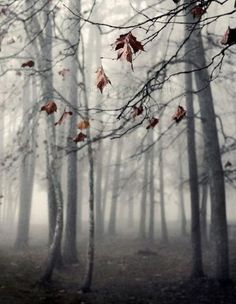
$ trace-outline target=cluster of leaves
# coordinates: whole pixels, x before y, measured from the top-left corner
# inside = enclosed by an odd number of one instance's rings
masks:
[[[133,55],[140,51],[144,51],[142,43],[130,32],[121,35],[115,40],[114,47],[115,51],[118,51],[117,60],[122,59],[126,60],[127,62],[131,63],[131,68],[133,71]],[[112,84],[110,80],[106,74],[102,65],[96,71],[97,75],[96,84],[102,94],[104,89],[108,84]],[[183,107],[179,106],[176,112],[172,118],[178,123],[185,117],[186,111]],[[134,119],[142,114],[144,109],[142,105],[138,106],[134,105],[132,108],[131,117]],[[149,123],[146,128],[147,130],[152,129],[159,123],[159,118],[152,117],[149,119]]]
[[[57,107],[56,103],[52,100],[49,100],[46,104],[41,107],[41,111],[45,111],[48,115],[54,114],[52,113],[57,112]],[[73,115],[73,112],[71,111],[66,111],[66,109],[65,108],[60,118],[59,119],[54,125],[61,125],[66,119],[68,117]],[[82,120],[77,124],[77,128],[81,130],[84,130],[90,127],[90,124],[88,120]],[[71,139],[77,143],[83,141],[84,141],[87,136],[81,132],[79,132],[76,136],[72,138],[70,136],[69,139]]]

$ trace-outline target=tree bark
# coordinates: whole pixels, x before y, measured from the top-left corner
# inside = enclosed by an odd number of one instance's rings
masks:
[[[198,173],[195,138],[195,130],[194,111],[193,102],[192,73],[189,74],[185,74],[185,83],[186,99],[187,121],[187,142],[188,158],[189,176],[189,180],[191,203],[191,229],[192,251],[192,277],[199,277],[203,276],[202,254],[200,222],[199,201]],[[191,54],[190,51],[189,46],[192,46],[187,43],[185,47],[185,70],[187,71],[191,69],[191,64],[189,63]],[[188,29],[186,27],[186,38],[188,34]],[[186,17],[186,22],[189,22],[188,17]]]
[[[201,33],[200,31],[195,30],[191,36],[193,47],[194,67],[198,69],[195,73],[196,82],[198,91],[199,102],[204,139],[205,148],[207,160],[211,200],[212,220],[212,224],[214,237],[213,242],[213,254],[215,278],[221,281],[228,281],[229,277],[229,264],[228,241],[227,223],[226,214],[225,183],[224,185],[224,174],[221,161],[221,157],[219,143],[214,106],[209,77],[208,70],[202,68],[206,66],[206,62],[204,48]],[[195,23],[189,12],[190,22]]]

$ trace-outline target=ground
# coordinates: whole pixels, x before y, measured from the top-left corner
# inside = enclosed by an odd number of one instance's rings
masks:
[[[208,276],[204,278],[195,280],[190,278],[191,268],[191,248],[187,239],[171,239],[169,245],[164,245],[157,241],[153,242],[147,241],[142,242],[134,239],[124,239],[116,238],[104,241],[97,241],[96,259],[92,292],[88,294],[83,294],[79,291],[84,275],[86,259],[86,241],[79,243],[79,262],[71,267],[65,266],[60,270],[55,271],[52,284],[45,288],[38,287],[36,283],[40,275],[47,252],[43,246],[33,246],[24,252],[16,253],[10,246],[1,244],[0,248],[0,304],[22,304],[43,303],[74,304],[78,303],[107,304],[117,303],[144,304],[186,304],[199,304],[203,303],[220,304],[234,304],[236,297],[236,263],[236,242],[230,242],[231,272],[233,282],[227,286],[222,286],[211,279],[212,274],[210,265],[211,257],[209,249],[204,249],[204,258],[205,270]]]

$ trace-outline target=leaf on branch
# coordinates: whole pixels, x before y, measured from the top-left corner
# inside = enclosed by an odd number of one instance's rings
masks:
[[[117,59],[118,59],[122,58],[131,63],[131,67],[133,71],[132,58],[133,54],[137,53],[139,51],[144,51],[144,49],[142,43],[139,41],[137,39],[131,32],[128,32],[128,33],[120,35],[120,37],[116,39],[115,44],[114,42],[115,48],[115,50],[118,50],[118,54]]]
[[[41,111],[43,111],[47,112],[48,115],[52,114],[52,113],[57,111],[57,106],[55,102],[53,101],[48,101],[48,103],[47,103],[43,106],[41,107]]]
[[[226,168],[233,166],[231,165],[233,164],[229,161],[227,161],[224,166]]]
[[[132,109],[133,109],[131,113],[133,119],[136,119],[134,118],[142,114],[143,112],[143,106],[141,105],[139,106],[133,106]]]
[[[172,117],[172,119],[176,121],[176,123],[179,123],[186,115],[186,111],[183,107],[179,105],[175,113]]]
[[[198,5],[197,5],[193,8],[191,9],[191,13],[194,19],[196,18],[200,18],[202,15],[206,13],[206,8],[205,8],[200,4]]]
[[[90,126],[89,120],[84,120],[80,121],[77,125],[78,129],[82,130],[85,129],[89,128]]]
[[[73,141],[77,143],[78,142],[83,142],[87,136],[81,132],[73,138],[72,139]]]
[[[96,83],[97,87],[100,91],[102,94],[104,88],[107,84],[111,84],[111,82],[108,77],[107,77],[105,73],[102,65],[97,69],[96,74]]]
[[[66,74],[71,70],[69,69],[64,68],[57,73],[61,76],[62,76],[62,77],[64,81]]]
[[[54,124],[55,126],[59,124],[60,126],[62,124],[65,119],[69,116],[73,115],[73,112],[69,111],[65,111],[65,109],[59,120]]]
[[[149,125],[145,128],[148,129],[152,128],[152,129],[158,124],[159,120],[158,118],[152,117],[153,118],[149,119]]]
[[[221,44],[224,45],[231,45],[236,43],[236,28],[231,28],[229,26],[221,40],[220,41]]]
[[[21,65],[22,69],[24,67],[30,67],[28,68],[34,67],[35,64],[33,60],[30,60],[26,62]]]

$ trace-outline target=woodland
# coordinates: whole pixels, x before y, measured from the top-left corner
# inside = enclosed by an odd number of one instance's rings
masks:
[[[119,303],[142,304],[230,304],[236,301],[236,107],[234,87],[236,48],[236,2],[231,0],[0,0],[0,304],[56,303],[61,304],[106,304]]]

